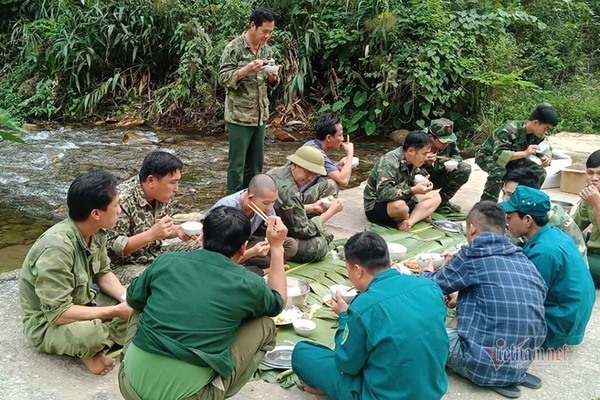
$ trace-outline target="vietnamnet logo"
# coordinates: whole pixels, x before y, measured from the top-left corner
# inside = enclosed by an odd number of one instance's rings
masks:
[[[490,358],[496,370],[499,369],[506,364],[513,368],[521,368],[526,367],[533,368],[566,367],[568,363],[568,346],[566,345],[556,349],[534,349],[527,346],[531,339],[529,338],[520,343],[507,346],[505,340],[501,338],[497,340],[495,347],[484,347],[483,349]]]

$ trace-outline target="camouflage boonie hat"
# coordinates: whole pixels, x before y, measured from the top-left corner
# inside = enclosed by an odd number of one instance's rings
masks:
[[[451,143],[456,142],[457,138],[453,132],[453,128],[454,122],[446,118],[441,118],[432,120],[428,129],[428,133],[432,134],[434,136],[443,143]]]
[[[302,146],[293,154],[287,157],[287,161],[288,160],[297,165],[313,173],[323,176],[327,175],[326,171],[324,167],[324,157],[320,150],[310,146]]]

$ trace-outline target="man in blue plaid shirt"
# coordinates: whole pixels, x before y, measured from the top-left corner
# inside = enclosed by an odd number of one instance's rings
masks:
[[[488,387],[507,397],[517,398],[520,394],[519,384],[532,388],[541,388],[541,379],[527,373],[528,368],[546,336],[547,330],[544,318],[544,301],[547,289],[541,276],[531,261],[505,236],[506,216],[502,208],[496,203],[485,201],[476,204],[467,216],[467,238],[469,245],[462,248],[443,268],[434,272],[432,266],[426,267],[421,274],[437,283],[448,297],[449,307],[456,301],[457,317],[449,325],[450,351],[447,365],[477,385]]]

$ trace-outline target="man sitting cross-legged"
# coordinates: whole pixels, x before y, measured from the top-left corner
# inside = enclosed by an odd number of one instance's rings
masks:
[[[266,216],[274,216],[275,212],[273,207],[278,198],[278,190],[276,185],[272,178],[265,174],[258,174],[250,180],[248,188],[225,197],[219,200],[211,209],[211,210],[221,206],[230,206],[241,210],[251,220],[251,232],[250,237],[245,254],[239,262],[254,272],[263,275],[267,273],[270,263],[270,247],[268,242],[265,237],[265,224],[263,220],[259,215],[255,213],[251,207],[251,202],[262,211]],[[298,243],[295,239],[286,237],[283,244],[284,248],[284,259],[287,260],[293,257],[297,253]]]
[[[133,280],[127,291],[127,302],[136,310],[129,322],[124,359],[119,372],[119,384],[122,395],[126,400],[201,399],[223,399],[234,395],[252,376],[267,350],[274,349],[276,333],[274,322],[269,316],[275,316],[281,312],[287,299],[283,244],[287,230],[278,217],[270,217],[266,235],[271,247],[271,261],[268,281],[237,264],[245,251],[251,228],[250,220],[240,210],[230,207],[218,207],[205,217],[203,229],[203,250],[166,253],[160,256],[137,278]]]
[[[391,151],[381,157],[370,172],[364,191],[364,208],[366,217],[371,222],[394,227],[404,231],[409,230],[416,222],[429,219],[432,213],[437,209],[441,202],[440,194],[433,190],[433,184],[428,180],[419,183],[415,182],[415,176],[419,171],[431,149],[431,139],[427,133],[420,131],[413,131],[408,134],[402,147]]]
[[[105,374],[113,369],[114,361],[104,353],[115,343],[122,344],[125,334],[126,322],[132,310],[124,301],[125,289],[111,270],[106,246],[107,240],[103,229],[112,228],[117,221],[120,211],[116,177],[106,172],[90,172],[75,179],[68,190],[67,199],[69,217],[46,231],[34,244],[24,261],[19,280],[20,301],[23,312],[24,333],[31,344],[40,352],[79,357],[92,373]],[[93,288],[95,283],[101,292]]]
[[[534,388],[542,386],[539,378],[526,373],[534,355],[546,337],[546,327],[544,319],[544,300],[547,290],[542,278],[532,262],[505,236],[506,216],[501,206],[494,202],[484,201],[476,204],[468,214],[466,234],[469,245],[462,248],[444,267],[434,272],[430,264],[421,274],[437,283],[445,294],[451,296],[450,307],[456,301],[457,316],[448,327],[450,346],[448,366],[477,385],[488,387],[505,396],[513,398],[520,396],[519,384]],[[458,291],[457,301],[454,293]]]
[[[313,393],[323,392],[332,399],[368,399],[389,400],[412,399],[440,399],[447,390],[447,376],[444,368],[448,354],[448,339],[445,329],[446,306],[440,288],[428,280],[400,274],[397,270],[390,268],[390,257],[385,240],[374,232],[361,232],[351,237],[344,248],[349,279],[360,293],[348,306],[339,293],[332,301],[333,311],[339,315],[339,324],[335,337],[335,351],[313,342],[298,342],[292,353],[292,368],[304,383],[306,389]]]
[[[523,251],[534,264],[544,279],[549,289],[544,303],[548,332],[543,347],[557,349],[565,345],[576,345],[582,342],[595,300],[595,290],[591,275],[573,240],[562,231],[548,224],[548,213],[550,209],[550,199],[546,193],[536,189],[519,185],[508,201],[500,203],[507,214],[508,229],[516,237],[525,236],[527,239]]]

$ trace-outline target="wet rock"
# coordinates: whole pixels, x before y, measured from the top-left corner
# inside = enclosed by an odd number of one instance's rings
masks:
[[[408,130],[404,129],[394,130],[390,135],[390,138],[395,142],[401,145],[403,144],[405,139],[409,132]]]
[[[153,144],[154,142],[148,138],[143,136],[142,134],[134,132],[128,132],[123,135],[123,143],[128,144]]]
[[[40,129],[39,125],[31,123],[25,123],[21,126],[25,129],[29,131],[35,131]]]
[[[297,141],[297,139],[291,134],[280,128],[276,128],[273,134],[275,139],[280,141],[287,142]]]
[[[176,138],[174,137],[169,137],[165,139],[164,138],[163,143],[169,144],[172,144],[176,142]]]

